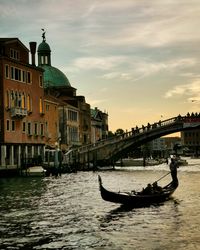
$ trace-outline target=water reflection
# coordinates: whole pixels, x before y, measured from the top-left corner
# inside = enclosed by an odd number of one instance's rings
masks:
[[[102,249],[127,250],[138,249],[142,250],[151,249],[180,249],[184,250],[189,249],[193,250],[200,242],[199,236],[200,212],[200,202],[199,185],[200,171],[192,172],[181,170],[179,174],[180,185],[174,194],[172,199],[158,206],[153,206],[142,208],[133,209],[103,201],[99,192],[97,178],[97,173],[90,172],[64,175],[60,178],[16,178],[0,180],[0,232],[1,236],[0,245],[0,249],[18,250],[33,249],[39,250],[50,249],[62,250],[65,249]],[[129,171],[124,171],[101,172],[106,185],[112,190],[116,188],[128,189],[133,186],[140,189],[143,184],[150,182],[157,176],[163,176],[163,170],[154,169],[143,171],[139,170]]]
[[[164,203],[157,204],[139,208],[132,208],[128,206],[124,205],[120,205],[120,206],[114,209],[113,209],[106,214],[101,217],[100,221],[102,224],[104,228],[105,226],[105,224],[109,224],[111,221],[111,224],[114,220],[118,220],[124,217],[132,217],[135,213],[136,215],[139,213],[144,212],[145,209],[147,211],[149,208],[151,212],[152,210],[152,209],[157,212],[159,212],[161,207],[165,205],[165,203],[169,203],[174,204],[174,208],[177,207],[178,207],[179,201],[176,199],[172,198]]]

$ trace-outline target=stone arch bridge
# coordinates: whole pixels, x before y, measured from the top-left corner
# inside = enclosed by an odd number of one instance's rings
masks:
[[[118,160],[126,153],[131,152],[135,148],[146,143],[162,136],[174,133],[191,129],[200,128],[200,115],[189,115],[185,116],[177,115],[179,116],[144,126],[140,128],[134,128],[130,131],[120,135],[114,136],[110,138],[100,141],[94,144],[87,145],[71,151],[69,158],[71,163],[84,166],[90,165],[97,166],[105,166],[112,165]]]

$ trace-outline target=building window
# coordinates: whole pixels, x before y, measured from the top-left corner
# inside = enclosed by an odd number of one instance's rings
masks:
[[[14,101],[14,106],[17,107],[18,107],[18,93],[16,91],[14,97],[15,98]]]
[[[21,77],[22,73],[21,69],[16,68],[11,66],[11,78],[12,80],[21,81]]]
[[[28,129],[27,127],[28,131],[28,135],[32,135],[31,123],[29,121],[28,123]]]
[[[32,77],[31,72],[28,71],[27,74],[27,83],[31,84],[32,82]]]
[[[15,95],[13,90],[11,93],[11,107],[15,107]]]
[[[7,109],[10,108],[10,92],[8,91],[6,91],[6,100],[5,98],[6,102],[5,105]]]
[[[78,128],[76,127],[69,127],[69,138],[71,142],[78,142]]]
[[[27,110],[30,111],[30,95],[28,93],[27,98]]]
[[[49,106],[50,105],[46,104],[46,111],[49,111]]]
[[[21,76],[22,74],[20,69],[19,69],[14,70],[17,72],[15,72],[16,76],[16,80],[21,81]]]
[[[19,51],[14,49],[10,49],[10,58],[14,59],[19,60]]]
[[[40,96],[39,105],[40,114],[43,114],[43,101],[41,97]]]
[[[14,67],[11,67],[11,78],[13,81],[14,77]]]
[[[41,56],[41,64],[48,64],[48,56]]]
[[[30,95],[28,93],[27,98],[27,111],[30,112],[32,111],[32,104]]]
[[[5,65],[5,76],[8,80],[9,78],[9,65]]]
[[[11,125],[11,130],[14,131],[15,131],[15,121],[13,119]]]
[[[48,138],[49,136],[49,129],[48,122],[46,122],[45,125],[45,133]]]
[[[42,87],[43,87],[43,76],[41,74],[39,77],[39,86]]]
[[[68,110],[68,119],[71,121],[77,121],[78,119],[78,113],[76,111]]]
[[[44,58],[45,57],[41,56],[41,64],[44,64]]]
[[[17,106],[21,108],[22,106],[22,97],[20,92],[18,95],[18,102]]]
[[[38,124],[36,122],[34,125],[34,135],[38,135]]]
[[[6,123],[6,130],[9,131],[10,129],[10,120],[7,120]]]
[[[26,80],[26,71],[23,70],[22,73],[22,82],[24,82],[25,84]]]
[[[44,133],[44,124],[40,124],[40,133],[43,137]]]
[[[25,133],[26,131],[26,122],[23,122],[22,125],[22,132]]]
[[[22,93],[21,100],[21,106],[24,110],[25,109],[25,105],[26,101],[25,95],[26,94]]]

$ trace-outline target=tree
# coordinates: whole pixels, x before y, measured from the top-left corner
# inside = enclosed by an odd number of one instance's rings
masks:
[[[123,129],[119,128],[118,128],[115,133],[115,135],[120,135],[125,133]]]
[[[108,131],[108,138],[115,136],[113,135],[115,134],[111,131]]]

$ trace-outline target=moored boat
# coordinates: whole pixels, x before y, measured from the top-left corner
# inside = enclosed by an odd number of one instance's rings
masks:
[[[31,177],[40,176],[45,176],[45,174],[46,170],[41,166],[32,166],[34,167],[30,167],[24,170],[23,170],[22,174],[26,176],[33,176]]]
[[[166,159],[145,159],[145,163],[143,158],[136,158],[138,159],[130,158],[125,158],[121,160],[120,160],[115,163],[116,166],[122,167],[125,166],[123,167],[136,166],[155,166],[166,162]]]

